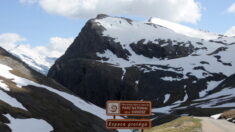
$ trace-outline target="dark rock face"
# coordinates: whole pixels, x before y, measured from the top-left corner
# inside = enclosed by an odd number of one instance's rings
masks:
[[[179,69],[165,65],[135,65],[125,68],[125,73],[122,69],[107,63],[102,63],[101,60],[106,60],[109,58],[100,58],[96,52],[103,53],[107,50],[109,50],[118,57],[127,60],[131,54],[127,49],[123,48],[121,44],[114,41],[114,38],[103,36],[102,33],[106,29],[94,21],[96,20],[94,19],[89,20],[81,31],[79,35],[61,58],[59,58],[49,71],[48,76],[54,79],[83,98],[99,106],[104,107],[107,100],[153,100],[153,106],[162,106],[169,105],[177,101],[183,101],[189,102],[194,99],[199,98],[199,92],[207,88],[207,81],[219,81],[227,77],[222,74],[216,74],[208,72],[204,67],[195,67],[195,70],[203,70],[205,78],[200,80],[191,73],[187,73],[187,77],[186,79],[182,73],[183,69]],[[147,42],[146,44],[144,39],[134,43],[130,44],[130,48],[138,55],[142,55],[149,58],[170,59],[183,57],[191,55],[196,49],[190,42],[178,42],[175,40],[165,40],[157,39],[153,42]],[[177,78],[174,80],[163,80],[164,77]],[[165,101],[165,95],[170,94],[169,100]],[[106,15],[102,15],[95,19],[102,19],[106,17]],[[201,62],[201,64],[208,65],[208,62]],[[186,95],[189,97],[184,100]],[[127,21],[131,23],[128,19]]]
[[[62,64],[56,64],[55,66],[61,70],[59,72],[56,70],[51,70],[50,72],[50,76],[56,77],[53,79],[55,79],[63,85],[70,89],[84,99],[91,101],[100,106],[104,106],[104,102],[109,99],[133,99],[134,93],[130,91],[133,91],[130,86],[129,88],[127,84],[122,84],[124,83],[120,80],[122,73],[121,69],[104,64],[97,62],[93,60],[85,59],[72,59],[74,60],[69,60]],[[128,88],[129,90],[128,95],[120,93],[125,92]],[[131,95],[129,92],[133,93]]]
[[[131,54],[126,50],[122,48],[120,44],[115,43],[113,38],[107,37],[101,37],[102,35],[102,31],[107,30],[103,27],[98,25],[98,23],[96,23],[94,19],[92,19],[88,21],[80,33],[78,37],[74,40],[73,44],[69,47],[65,54],[62,58],[60,58],[61,61],[66,60],[72,58],[77,58],[96,59],[94,60],[101,59],[95,55],[97,54],[95,53],[99,52],[103,53],[105,49],[109,49],[119,57],[122,58],[127,59],[127,56]]]
[[[158,42],[158,45],[152,42],[147,42],[147,44],[143,44],[144,42],[144,40],[141,40],[136,43],[138,44],[130,44],[130,46],[135,53],[139,55],[142,55],[146,57],[153,58],[153,57],[160,58],[167,58],[171,59],[176,58],[188,56],[190,54],[194,51],[194,48],[190,42],[186,43],[183,43],[183,46],[177,45],[173,45],[173,44],[172,40],[166,40],[168,41],[157,39],[159,40],[155,40]],[[163,44],[167,44],[166,46],[162,47]],[[187,47],[184,45],[189,44],[189,46]]]

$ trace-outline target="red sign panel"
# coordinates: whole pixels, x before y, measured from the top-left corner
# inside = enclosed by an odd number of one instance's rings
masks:
[[[110,119],[106,120],[106,127],[109,129],[147,129],[151,128],[151,120],[147,119]]]
[[[150,101],[107,101],[106,107],[106,111],[107,115],[113,116],[111,115],[131,116],[150,116],[151,114],[151,109],[152,105]]]

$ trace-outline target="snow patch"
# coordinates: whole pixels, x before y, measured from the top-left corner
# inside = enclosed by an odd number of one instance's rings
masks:
[[[216,93],[214,93],[212,94],[199,99],[194,100],[197,101],[209,100],[209,101],[202,104],[196,103],[192,103],[191,106],[194,106],[204,108],[209,108],[214,107],[212,108],[225,107],[233,107],[235,106],[235,102],[230,102],[221,104],[217,104],[217,102],[226,101],[231,100],[235,95],[235,88],[225,88],[220,91]]]
[[[122,68],[123,73],[121,79],[122,81],[124,78],[126,73],[126,69],[124,68]]]
[[[222,114],[220,113],[221,114],[216,114],[211,116],[211,118],[215,119],[219,119]]]
[[[25,110],[27,110],[21,103],[14,98],[10,96],[6,93],[4,91],[0,90],[0,100],[1,100],[6,103],[13,107],[19,108]]]
[[[165,103],[169,100],[170,96],[170,94],[166,94],[164,98],[165,98],[163,103]]]
[[[165,81],[172,81],[170,82],[175,81],[179,81],[183,80],[179,78],[167,77],[163,77],[159,78]]]
[[[179,104],[174,103],[174,104],[162,107],[152,109],[152,112],[163,113],[170,113],[171,110],[175,107],[179,106]]]
[[[221,81],[213,81],[207,82],[207,89],[204,90],[199,93],[200,97],[202,97],[206,95],[207,93],[215,88],[222,82],[223,82],[223,80]]]
[[[13,132],[50,132],[54,130],[52,126],[45,121],[44,120],[31,118],[29,119],[17,119],[8,114],[5,114],[7,115],[3,115],[11,121],[9,122],[11,123],[7,124]]]
[[[139,80],[136,80],[135,83],[137,86],[139,84]]]
[[[0,80],[0,88],[1,88],[6,91],[10,91],[10,90],[6,84],[2,82],[4,81],[2,80]]]

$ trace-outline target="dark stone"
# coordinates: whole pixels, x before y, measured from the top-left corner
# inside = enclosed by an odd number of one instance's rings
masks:
[[[0,114],[0,122],[5,123],[10,123],[10,121],[4,116]]]
[[[0,122],[0,132],[11,132],[11,130],[7,125],[3,124]]]
[[[167,58],[171,59],[183,57],[190,55],[194,50],[194,48],[191,43],[192,42],[184,43],[178,42],[178,44],[174,46],[172,40],[164,40],[158,39],[154,41],[156,42],[152,42],[150,41],[145,43],[145,39],[142,40],[141,40],[136,43],[134,43],[130,44],[130,46],[136,54],[145,56],[146,57],[151,58],[155,57],[156,58]],[[189,46],[187,47],[184,45],[189,44]],[[162,46],[163,44],[167,46]],[[155,43],[157,42],[158,44]]]

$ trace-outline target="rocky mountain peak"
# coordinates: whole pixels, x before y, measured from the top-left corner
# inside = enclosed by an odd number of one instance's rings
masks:
[[[177,32],[169,28],[154,23],[134,21],[126,18],[103,15],[98,15],[97,18],[92,19],[87,22],[73,43],[62,57],[57,60],[50,70],[48,76],[53,78],[60,83],[71,90],[84,99],[88,100],[104,108],[106,100],[153,100],[153,107],[158,107],[171,106],[178,107],[182,104],[192,103],[192,105],[196,107],[191,101],[208,96],[208,93],[228,77],[235,73],[234,68],[235,62],[232,54],[235,50],[234,43],[234,38],[228,37],[222,37],[208,40],[201,38],[187,36],[183,33]]]
[[[110,16],[106,14],[98,14],[96,17],[96,19],[102,19]]]

